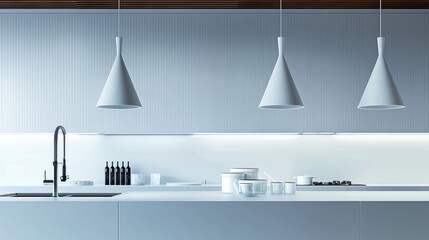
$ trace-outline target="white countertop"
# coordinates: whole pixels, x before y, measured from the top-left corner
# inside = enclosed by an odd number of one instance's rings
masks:
[[[335,186],[334,185],[328,186],[317,186],[313,185],[311,186],[297,186],[297,191],[429,191],[429,184],[367,184],[365,185],[345,186],[341,185]]]
[[[402,201],[429,201],[429,192],[417,191],[387,191],[334,191],[306,191],[302,192],[298,192],[293,195],[283,194],[275,195],[267,194],[262,196],[252,197],[245,197],[235,194],[225,194],[218,192],[176,192],[172,193],[166,192],[132,192],[116,197],[119,201],[223,201],[249,201],[286,202],[329,201]]]
[[[202,202],[324,202],[328,201],[333,202],[356,201],[354,202],[377,201],[429,201],[429,192],[423,191],[308,191],[298,192],[294,195],[274,195],[268,194],[263,196],[253,197],[244,197],[240,195],[232,194],[226,194],[214,191],[150,191],[146,192],[129,192],[113,197],[92,197],[78,198],[64,197],[55,199],[49,197],[45,198],[41,197],[37,198],[24,198],[0,197],[0,202],[7,202],[14,201],[18,202],[33,201],[65,202],[76,201],[114,201],[119,202],[130,201],[153,202]],[[0,194],[6,194],[4,192]]]
[[[115,186],[105,185],[78,186],[68,185],[64,184],[61,184],[58,186],[59,192],[76,193],[82,192],[89,193],[123,193],[127,192],[148,191],[221,191],[221,186],[217,184],[190,185],[188,186],[177,186],[155,185],[119,185]],[[14,193],[12,192],[38,193],[51,192],[53,187],[52,185],[37,185],[33,186],[0,186],[0,192],[5,192]]]
[[[156,186],[148,185],[114,186],[97,185],[89,186],[81,186],[59,185],[59,192],[66,193],[117,193],[140,192],[152,192],[157,191],[161,192],[184,191],[221,191],[221,185],[217,184],[202,184],[204,185],[190,186],[172,186],[160,185]],[[365,191],[429,191],[429,184],[368,184],[365,186],[297,186],[298,193],[307,191],[312,192],[325,191],[329,192],[356,191],[360,192]],[[43,193],[52,191],[52,185],[40,185],[36,186],[0,186],[0,193]]]

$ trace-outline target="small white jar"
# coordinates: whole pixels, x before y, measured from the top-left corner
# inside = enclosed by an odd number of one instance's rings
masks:
[[[296,192],[296,182],[286,182],[284,183],[285,189],[285,193],[288,194],[295,194]]]
[[[284,192],[284,183],[282,182],[271,182],[271,194],[283,194]]]

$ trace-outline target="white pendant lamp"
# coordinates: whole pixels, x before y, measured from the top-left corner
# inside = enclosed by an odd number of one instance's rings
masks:
[[[381,0],[380,1],[380,37],[377,38],[378,48],[378,57],[375,65],[362,97],[358,106],[359,109],[368,110],[387,110],[404,108],[405,106],[400,95],[395,83],[392,77],[383,55],[384,51],[384,37],[381,37]]]
[[[116,38],[116,44],[117,54],[102,92],[97,104],[97,107],[101,108],[116,109],[127,109],[140,108],[141,104],[128,72],[125,64],[121,55],[122,42],[122,38],[119,33],[120,25],[120,0],[118,0],[118,35]]]
[[[303,103],[297,90],[290,72],[284,57],[284,47],[285,41],[282,35],[282,0],[280,0],[280,37],[278,37],[278,47],[279,53],[278,58],[273,71],[270,78],[259,106],[259,108],[263,109],[284,110],[299,109],[304,108]]]

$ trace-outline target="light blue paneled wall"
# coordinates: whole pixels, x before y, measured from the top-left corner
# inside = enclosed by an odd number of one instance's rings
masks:
[[[0,132],[52,132],[56,125],[62,124],[71,132],[138,133],[251,132],[429,132],[428,84],[429,74],[429,12],[398,10],[386,11],[383,20],[383,32],[386,39],[386,59],[407,107],[403,110],[375,112],[356,109],[377,56],[378,12],[365,10],[287,10],[284,18],[284,34],[287,40],[286,58],[306,108],[294,111],[268,111],[257,108],[277,57],[278,10],[217,10],[213,11],[201,10],[129,10],[122,13],[123,56],[143,106],[142,110],[116,111],[101,109],[95,107],[115,56],[116,17],[111,10],[73,11],[4,11],[0,13]]]

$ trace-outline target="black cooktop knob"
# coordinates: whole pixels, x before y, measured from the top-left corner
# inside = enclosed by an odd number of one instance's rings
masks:
[[[341,185],[352,185],[351,181],[350,181],[345,180],[341,182]]]

